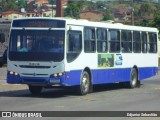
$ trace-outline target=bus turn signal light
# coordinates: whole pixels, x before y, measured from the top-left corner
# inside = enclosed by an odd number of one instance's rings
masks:
[[[65,72],[59,72],[61,73],[56,73],[52,75],[55,77],[59,77],[64,75],[65,74],[67,73]]]
[[[18,73],[10,71],[9,73],[10,75],[14,75],[17,76],[18,74]]]

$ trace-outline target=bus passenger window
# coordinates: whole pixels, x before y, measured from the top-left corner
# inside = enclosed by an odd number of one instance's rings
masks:
[[[120,52],[120,31],[118,30],[109,30],[109,51],[112,52]]]
[[[70,62],[71,62],[77,58],[81,52],[82,48],[82,35],[81,31],[75,31],[71,30],[73,31],[68,31],[68,35],[67,50],[67,61]]]
[[[149,53],[157,53],[157,37],[156,33],[149,33],[149,38],[148,45],[148,49]]]
[[[133,52],[136,53],[140,53],[141,51],[141,41],[140,32],[136,31],[134,31],[133,34]]]
[[[132,35],[131,31],[123,30],[121,32],[121,50],[123,53],[127,53],[132,52]]]
[[[107,52],[107,30],[98,28],[97,31],[97,51],[100,52]]]
[[[84,28],[84,51],[87,52],[95,52],[96,48],[95,34],[95,28]]]
[[[142,51],[143,53],[147,53],[147,33],[146,32],[142,32],[141,37],[142,35]]]

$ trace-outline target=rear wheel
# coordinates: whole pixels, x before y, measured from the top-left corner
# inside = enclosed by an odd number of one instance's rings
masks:
[[[131,75],[130,80],[128,84],[129,88],[135,88],[137,86],[138,82],[138,74],[136,69],[134,67],[131,72]]]
[[[79,90],[81,95],[85,95],[90,92],[91,82],[90,81],[90,77],[88,73],[89,72],[84,71],[81,77],[80,90]]]
[[[42,90],[42,86],[33,86],[29,85],[29,92],[30,90],[31,94],[36,95],[40,94]]]

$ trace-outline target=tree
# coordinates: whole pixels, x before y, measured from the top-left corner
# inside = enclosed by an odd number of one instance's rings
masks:
[[[86,2],[82,2],[84,1],[80,2],[70,2],[68,3],[68,7],[65,9],[64,14],[64,15],[68,17],[77,18],[75,19],[79,18],[79,15],[80,13],[83,9],[86,4]]]
[[[20,0],[16,1],[18,2],[18,8],[26,7],[25,6],[25,0]]]
[[[64,15],[68,17],[77,18],[79,18],[80,10],[77,5],[76,3],[69,3],[67,8],[65,10]]]
[[[150,23],[149,20],[145,19],[143,19],[143,21],[142,19],[138,25],[147,27],[147,25],[148,27]]]
[[[143,15],[147,14],[149,15],[152,14],[154,10],[152,5],[149,3],[144,3],[146,4],[141,4],[139,11],[139,15],[141,16],[145,16]]]
[[[49,0],[49,4],[54,4],[55,5],[56,4],[56,0]]]
[[[159,13],[155,15],[154,19],[151,24],[152,27],[154,27],[158,28],[159,32],[160,30],[160,13]]]
[[[103,19],[101,20],[105,21],[109,20],[113,20],[113,18],[109,13],[105,13]]]

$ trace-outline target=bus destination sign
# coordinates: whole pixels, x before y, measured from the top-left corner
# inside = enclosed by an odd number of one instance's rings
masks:
[[[35,27],[50,28],[64,28],[65,26],[65,21],[63,20],[56,20],[42,19],[28,19],[24,20],[14,20],[13,23],[12,27]]]

